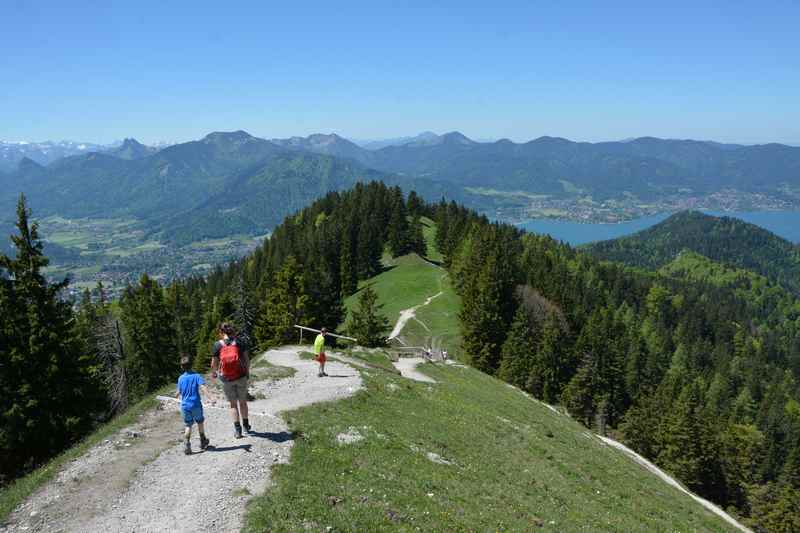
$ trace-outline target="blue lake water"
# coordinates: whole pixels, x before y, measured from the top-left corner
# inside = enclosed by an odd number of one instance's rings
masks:
[[[549,234],[554,238],[568,243],[574,246],[591,242],[616,238],[634,233],[645,229],[660,222],[668,217],[671,213],[664,213],[615,224],[589,223],[544,219],[537,219],[520,224],[519,227],[532,232]],[[734,212],[704,211],[710,215],[734,217],[762,227],[786,239],[796,243],[800,243],[800,212],[773,211],[755,212]]]

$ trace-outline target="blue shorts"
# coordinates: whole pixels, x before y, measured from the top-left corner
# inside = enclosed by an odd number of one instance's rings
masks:
[[[202,405],[191,408],[186,408],[182,407],[182,411],[183,417],[186,427],[191,427],[195,422],[200,423],[204,423],[204,417]]]

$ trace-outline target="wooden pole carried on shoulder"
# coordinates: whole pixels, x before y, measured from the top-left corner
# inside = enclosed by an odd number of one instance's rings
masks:
[[[309,331],[319,333],[322,331],[316,329],[304,326],[298,325],[294,325],[294,327],[300,329],[301,338],[302,340],[302,335],[303,331]],[[350,337],[334,334],[335,333],[326,332],[326,336],[327,335],[337,338],[348,340],[353,342],[357,342],[357,339]]]

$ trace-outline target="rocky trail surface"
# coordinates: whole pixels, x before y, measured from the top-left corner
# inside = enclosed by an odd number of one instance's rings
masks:
[[[251,424],[255,433],[240,439],[234,438],[229,412],[220,388],[209,383],[209,394],[204,399],[206,431],[212,446],[206,451],[199,450],[197,431],[192,432],[193,455],[183,455],[183,425],[178,402],[164,400],[160,408],[144,414],[137,422],[66,465],[60,473],[13,512],[0,532],[36,531],[127,532],[239,531],[242,527],[246,501],[253,495],[262,493],[269,485],[272,464],[288,462],[293,437],[279,413],[315,403],[339,399],[353,394],[362,386],[361,377],[351,366],[335,361],[329,362],[326,369],[330,377],[318,378],[316,362],[299,358],[300,347],[285,347],[267,352],[261,356],[274,365],[294,368],[296,372],[292,377],[277,380],[259,379],[258,370],[254,369],[249,391],[258,399],[249,403]]]

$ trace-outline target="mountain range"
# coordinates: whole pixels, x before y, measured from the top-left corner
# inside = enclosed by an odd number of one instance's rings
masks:
[[[59,149],[70,155],[42,163],[43,145],[13,145],[18,153],[27,152],[10,172],[0,172],[0,211],[9,219],[19,192],[25,192],[38,215],[59,214],[70,217],[134,216],[145,221],[148,229],[176,238],[226,236],[231,232],[261,234],[282,220],[287,214],[328,191],[348,188],[358,181],[378,179],[417,192],[430,200],[453,199],[478,209],[489,208],[493,199],[473,193],[476,188],[550,195],[554,198],[577,198],[589,196],[596,200],[625,197],[649,201],[668,194],[701,195],[727,189],[800,199],[800,148],[776,144],[752,146],[726,145],[706,141],[666,140],[648,137],[618,142],[587,143],[546,136],[521,144],[505,139],[494,142],[477,142],[456,131],[440,135],[427,132],[404,142],[369,150],[334,133],[268,140],[257,138],[243,131],[211,133],[202,139],[161,148],[147,147],[131,138],[111,147],[68,143]]]
[[[47,165],[65,157],[80,155],[96,152],[103,152],[127,159],[133,159],[150,155],[171,144],[162,142],[155,146],[146,146],[133,139],[126,138],[122,141],[110,143],[106,145],[93,143],[71,141],[17,142],[0,141],[0,172],[13,172],[23,159],[27,158],[41,165]]]

